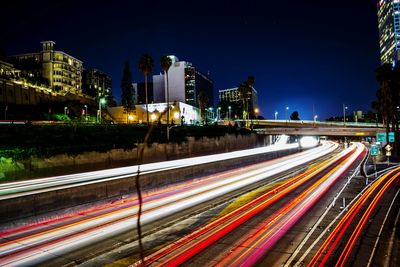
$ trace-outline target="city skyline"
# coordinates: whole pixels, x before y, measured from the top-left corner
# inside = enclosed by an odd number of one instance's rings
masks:
[[[113,77],[113,95],[120,100],[120,83],[124,61],[129,59],[135,83],[144,80],[136,65],[141,54],[150,53],[155,61],[153,75],[160,72],[159,60],[163,54],[174,54],[182,60],[190,61],[214,80],[214,95],[216,100],[218,90],[236,86],[250,75],[254,75],[256,79],[255,87],[259,93],[260,114],[273,119],[275,111],[284,114],[286,106],[299,112],[300,118],[311,119],[313,111],[322,119],[332,116],[340,116],[343,102],[349,107],[349,112],[355,110],[368,110],[378,87],[375,81],[375,70],[379,65],[379,47],[377,10],[375,1],[356,1],[347,4],[345,9],[340,3],[316,3],[312,1],[297,3],[293,1],[265,4],[259,1],[240,3],[221,2],[217,4],[205,1],[195,8],[189,9],[179,1],[155,4],[137,3],[108,7],[89,2],[77,6],[77,2],[57,3],[45,7],[45,3],[25,3],[19,16],[7,15],[1,18],[11,26],[1,39],[1,44],[8,54],[38,51],[38,42],[49,39],[56,41],[60,49],[82,60],[87,67],[97,67]],[[75,19],[57,17],[57,12],[61,7],[64,13],[80,15]],[[15,8],[19,1],[5,4],[7,9]]]

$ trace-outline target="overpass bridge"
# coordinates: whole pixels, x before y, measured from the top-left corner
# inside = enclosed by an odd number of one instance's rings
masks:
[[[383,124],[367,123],[352,123],[346,122],[345,124],[342,122],[299,121],[273,120],[253,120],[249,122],[257,133],[267,135],[278,135],[282,134],[291,135],[312,135],[325,136],[348,137],[374,137],[379,132],[385,132],[385,128]]]

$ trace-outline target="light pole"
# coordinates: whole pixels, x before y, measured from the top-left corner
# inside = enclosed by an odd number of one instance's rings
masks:
[[[314,115],[314,126],[315,126],[317,118],[318,118],[318,115]]]
[[[275,117],[275,120],[277,120],[278,116],[278,111],[275,111],[275,115],[274,113]]]
[[[230,122],[231,116],[231,106],[228,106],[228,119]]]
[[[85,109],[85,119],[87,122],[88,117],[87,119],[88,108],[86,104],[84,105]]]
[[[65,105],[64,110],[64,114],[66,117],[67,113],[67,109],[68,109]]]
[[[211,118],[214,120],[213,112],[213,108],[211,107],[210,106],[209,110],[211,114]]]
[[[288,119],[288,115],[287,115],[289,108],[290,107],[286,106],[285,111],[285,117],[287,121]]]
[[[256,119],[257,119],[259,111],[259,109],[257,108],[255,108],[254,111]]]
[[[344,102],[343,105],[343,115],[344,127],[346,124],[346,111],[348,108],[349,107],[345,106]]]
[[[103,98],[100,98],[99,101],[99,106],[98,119],[98,123],[102,122],[101,121],[101,110],[102,104],[105,104],[106,102],[107,101]]]
[[[217,120],[218,122],[221,118],[220,119],[221,115],[221,107],[218,107],[217,112]]]

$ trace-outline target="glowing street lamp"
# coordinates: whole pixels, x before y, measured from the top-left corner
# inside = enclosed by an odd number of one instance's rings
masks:
[[[285,117],[287,121],[288,119],[288,115],[287,115],[289,108],[290,107],[286,106],[285,111]]]
[[[348,108],[349,107],[345,106],[344,102],[343,105],[343,121],[345,126],[346,124],[346,111]]]
[[[231,118],[231,106],[228,106],[228,120],[232,119]]]
[[[221,115],[221,107],[218,107],[217,112],[217,119],[219,122]]]
[[[318,115],[314,115],[314,126],[316,123],[316,121],[318,117]]]
[[[100,98],[99,101],[99,106],[98,119],[98,123],[102,122],[101,121],[101,112],[102,104],[105,104],[106,102],[107,101],[103,98]]]
[[[209,107],[209,110],[211,114],[211,118],[214,119],[214,117],[213,114],[214,116],[213,112],[213,108],[211,107]]]
[[[64,110],[65,117],[67,114],[68,106],[67,108],[65,105]]]
[[[275,117],[275,120],[277,120],[278,116],[278,111],[275,111],[275,115],[274,113]]]
[[[85,119],[87,122],[88,117],[87,119],[88,108],[86,104],[84,105],[85,109]]]

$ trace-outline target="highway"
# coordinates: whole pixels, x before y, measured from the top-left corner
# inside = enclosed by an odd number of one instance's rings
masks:
[[[308,266],[325,266],[329,261],[331,265],[340,266],[346,265],[356,245],[356,243],[360,238],[361,234],[371,217],[372,212],[374,211],[377,205],[384,195],[393,184],[399,183],[400,171],[400,166],[382,176],[369,186],[365,191],[355,202],[344,216],[340,218],[334,229],[324,239],[318,250],[309,262]],[[355,226],[353,222],[356,222]]]
[[[84,211],[74,212],[41,222],[5,230],[0,233],[0,266],[13,266],[43,264],[55,259],[65,258],[69,254],[124,234],[128,233],[136,228],[136,211],[138,207],[137,197],[133,196],[123,200],[98,206],[92,207]],[[164,222],[166,218],[194,208],[219,197],[227,195],[262,181],[267,184],[270,178],[313,161],[325,156],[337,149],[337,145],[326,141],[322,146],[284,157],[196,179],[184,182],[165,188],[144,193],[143,215],[141,221],[143,225],[156,225]],[[135,174],[137,170],[133,167],[81,174],[77,177],[73,176],[52,177],[44,180],[26,181],[14,184],[7,184],[1,189],[7,191],[2,196],[6,198],[80,185],[86,183],[91,183],[106,179],[117,179],[122,176]],[[166,169],[182,167],[209,161],[225,160],[220,154],[196,159],[179,160],[162,164],[149,164],[141,169],[145,172],[161,171]],[[257,153],[265,153],[266,150],[283,149],[295,145],[274,146],[267,148],[252,150],[252,152],[234,152],[224,157],[240,156]],[[73,182],[68,180],[75,178]]]
[[[60,190],[90,184],[119,179],[136,175],[139,166],[135,165],[133,166],[125,167],[75,174],[60,176],[49,177],[45,178],[0,184],[0,200],[47,192],[49,191]],[[213,162],[222,161],[228,159],[238,158],[288,149],[293,149],[298,147],[298,143],[290,144],[286,144],[280,143],[275,145],[252,149],[231,152],[212,155],[161,162],[140,165],[140,170],[141,174],[145,174],[186,167]]]
[[[288,230],[316,203],[354,162],[360,158],[365,149],[363,145],[357,144],[330,158],[309,168],[308,170],[269,189],[255,199],[223,216],[201,227],[196,231],[147,257],[145,265],[164,266],[175,266],[184,264],[188,266],[198,266],[202,265],[213,266],[254,266]],[[269,215],[265,216],[272,206],[278,204],[279,208]],[[134,265],[140,265],[139,261]]]

